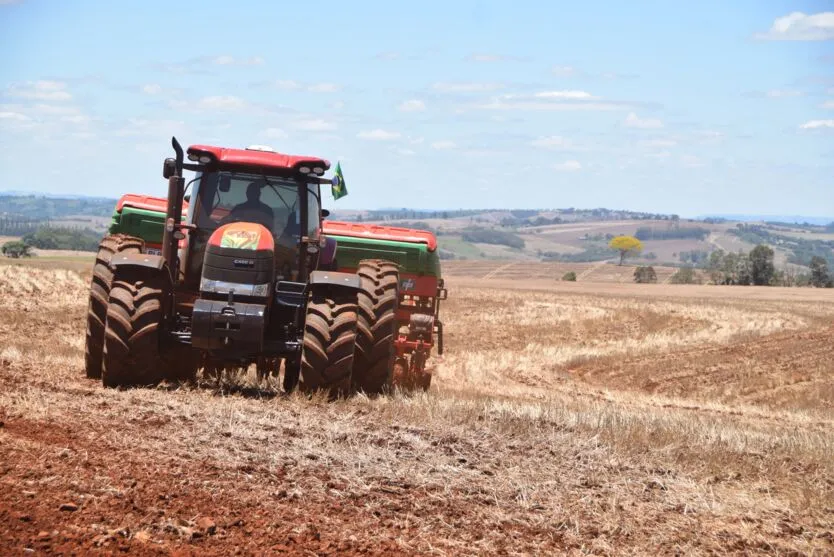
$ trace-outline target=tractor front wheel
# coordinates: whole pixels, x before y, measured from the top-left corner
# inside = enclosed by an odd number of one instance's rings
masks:
[[[87,378],[100,379],[102,371],[102,357],[103,353],[105,324],[109,297],[113,279],[113,272],[109,264],[116,253],[140,253],[144,242],[138,238],[122,234],[107,235],[101,242],[93,268],[87,314],[85,353],[85,369]]]
[[[358,318],[355,361],[353,376],[353,389],[374,395],[384,393],[391,388],[395,353],[394,348],[397,332],[396,314],[399,292],[399,272],[397,264],[384,260],[361,260],[357,272],[361,281],[361,287],[358,294]]]
[[[102,384],[107,387],[151,385],[161,381],[165,366],[160,353],[160,336],[164,313],[165,295],[169,284],[164,272],[150,272],[146,270],[126,269],[115,273],[110,293],[104,337]]]
[[[302,347],[299,389],[308,393],[320,390],[326,391],[331,399],[346,396],[350,391],[357,323],[356,292],[334,289],[328,292],[313,292],[307,306]]]

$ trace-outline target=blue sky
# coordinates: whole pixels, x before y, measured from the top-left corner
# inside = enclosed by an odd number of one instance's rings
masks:
[[[371,2],[121,2],[38,0],[0,2],[0,189],[113,196],[126,192],[165,194],[160,163],[169,153],[173,133],[185,144],[212,143],[228,146],[267,144],[283,152],[321,156],[342,163],[350,196],[324,205],[336,208],[492,208],[603,207],[676,213],[686,216],[715,213],[834,215],[834,7],[830,1],[577,2],[473,1]]]

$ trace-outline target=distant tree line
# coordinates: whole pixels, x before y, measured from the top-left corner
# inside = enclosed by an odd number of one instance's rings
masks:
[[[639,227],[634,236],[641,241],[656,240],[689,239],[703,240],[711,234],[709,229],[701,227],[673,227],[667,228],[645,227]]]
[[[679,217],[674,215],[602,208],[586,209],[572,208],[522,209],[509,209],[502,208],[443,210],[422,210],[405,208],[364,211],[364,216],[360,215],[342,220],[391,220],[420,219],[444,219],[470,217],[481,215],[485,213],[509,213],[506,226],[540,226],[548,224],[557,224],[566,220],[646,220],[679,221]],[[544,217],[541,213],[551,213],[556,215],[551,217]],[[508,224],[517,222],[523,224]],[[565,220],[564,216],[571,217]]]
[[[482,243],[508,246],[515,249],[523,249],[525,245],[525,241],[519,236],[510,232],[499,230],[475,227],[464,229],[461,235],[463,240],[475,243]]]
[[[90,251],[96,251],[102,235],[90,229],[82,229],[42,226],[35,231],[22,236],[22,242],[29,246],[40,249]]]
[[[789,252],[788,261],[797,265],[808,266],[813,257],[819,257],[825,260],[829,266],[834,266],[834,241],[830,240],[799,238],[774,234],[764,226],[760,225],[739,223],[735,228],[729,228],[728,232],[751,244],[766,244],[779,247]]]
[[[35,231],[44,222],[40,219],[36,219],[20,215],[0,215],[0,236],[20,236]]]
[[[33,195],[0,195],[0,214],[14,214],[42,221],[63,217],[83,215],[88,216],[110,216],[113,212],[116,200],[107,198],[57,198]]]
[[[690,251],[685,251],[679,252],[678,256],[680,261],[685,264],[690,264],[699,267],[704,266],[708,261],[710,255],[710,251],[700,250],[692,250]]]

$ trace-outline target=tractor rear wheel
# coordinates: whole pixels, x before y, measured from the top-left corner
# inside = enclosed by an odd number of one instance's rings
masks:
[[[313,292],[307,307],[304,329],[299,386],[300,390],[308,393],[320,390],[327,391],[331,399],[347,395],[350,391],[357,323],[357,314],[356,293],[351,291],[343,292],[335,290],[331,292]]]
[[[164,272],[150,272],[146,270],[126,269],[115,273],[110,294],[105,325],[103,359],[102,384],[107,387],[150,385],[160,381],[164,373],[164,363],[160,354],[160,337],[168,281]]]
[[[397,264],[384,260],[361,260],[358,271],[362,283],[358,295],[358,317],[355,360],[352,385],[354,390],[376,395],[389,391],[392,383],[395,352],[394,345],[397,335],[396,311],[398,306],[399,286],[399,272]]]
[[[85,349],[85,371],[88,378],[98,379],[101,377],[105,322],[110,291],[113,278],[113,272],[110,268],[110,262],[116,253],[139,253],[143,245],[143,240],[122,234],[107,235],[100,243],[93,269],[88,306]]]

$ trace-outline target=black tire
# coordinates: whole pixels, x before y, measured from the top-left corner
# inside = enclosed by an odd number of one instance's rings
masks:
[[[399,269],[396,264],[385,260],[362,260],[359,264],[358,272],[361,282],[361,287],[358,294],[358,313],[356,346],[352,385],[354,390],[374,395],[388,392],[391,387],[395,354],[394,345],[397,335],[396,311],[398,306],[399,286]]]
[[[336,289],[332,292],[313,292],[308,303],[305,321],[301,361],[299,389],[307,393],[322,390],[327,392],[331,399],[347,395],[350,391],[354,354],[357,323],[357,314],[356,293],[350,291],[340,292]]]
[[[139,253],[143,246],[143,240],[122,234],[107,235],[101,242],[93,268],[88,305],[85,350],[85,371],[88,378],[97,379],[101,378],[105,322],[113,274],[109,264],[116,253]]]
[[[164,271],[156,272],[144,270],[125,269],[116,272],[111,288],[105,326],[103,358],[102,383],[106,387],[153,385],[162,380],[165,366],[160,354],[160,335],[164,313],[165,295],[169,283]]]

